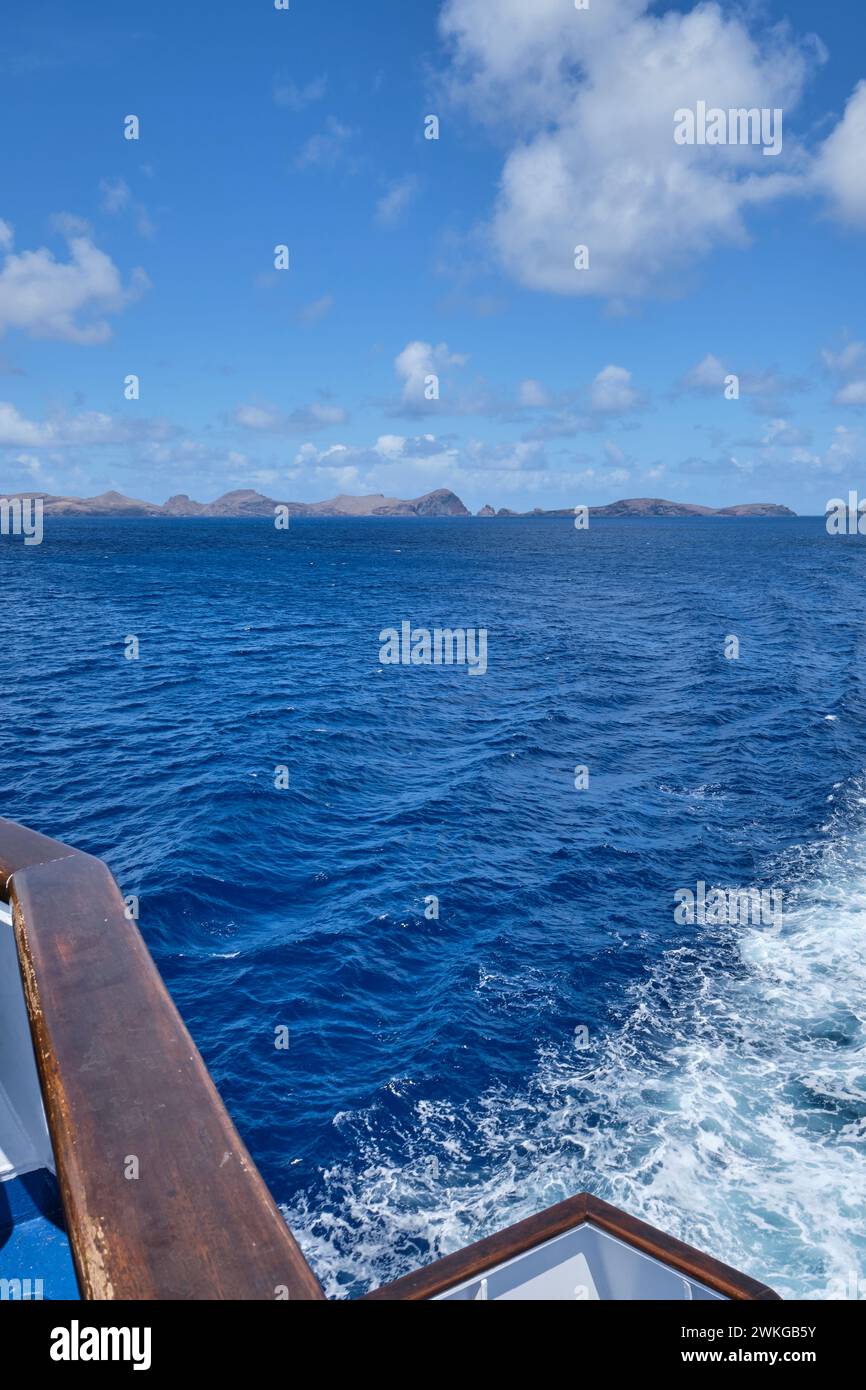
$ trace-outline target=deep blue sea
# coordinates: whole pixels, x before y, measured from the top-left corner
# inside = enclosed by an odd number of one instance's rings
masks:
[[[781,1294],[818,1297],[865,1267],[866,542],[827,535],[821,519],[594,521],[585,533],[557,519],[296,521],[283,533],[267,521],[54,521],[40,547],[0,539],[0,585],[5,643],[0,812],[107,859],[125,894],[139,895],[143,934],[254,1157],[329,1293],[350,1297],[585,1188],[773,1285]],[[486,627],[489,669],[380,665],[379,632],[405,620],[417,627]],[[784,927],[677,925],[673,893],[697,885],[775,888],[785,893]],[[126,636],[139,637],[139,660],[124,659]],[[575,789],[575,765],[589,766],[589,788]],[[739,660],[724,658],[727,636],[740,638]],[[429,895],[439,897],[439,920],[424,916]],[[278,1051],[275,1030],[286,1025],[291,1045]],[[274,786],[278,766],[289,768],[289,788]]]

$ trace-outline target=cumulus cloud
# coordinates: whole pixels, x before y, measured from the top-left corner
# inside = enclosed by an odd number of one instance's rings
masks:
[[[380,435],[371,446],[351,446],[340,443],[320,448],[307,441],[298,451],[295,460],[297,466],[324,468],[354,468],[360,477],[361,470],[375,468],[382,464],[391,464],[407,461],[417,465],[446,462],[456,459],[457,455],[453,445],[439,440],[432,434],[412,436]]]
[[[533,424],[530,438],[536,440],[573,436],[579,432],[603,429],[605,416],[634,412],[646,407],[646,397],[633,385],[631,371],[611,363],[600,370],[591,382],[556,391],[536,378],[525,378],[515,386],[492,385],[481,376],[469,381],[459,380],[456,373],[470,361],[466,355],[451,351],[447,342],[434,345],[421,339],[409,342],[393,361],[401,386],[400,404],[390,403],[391,414],[402,416],[441,414],[466,417],[479,416],[511,423]]]
[[[593,411],[600,413],[623,413],[636,409],[641,403],[641,397],[631,384],[631,373],[624,368],[614,365],[608,365],[597,374],[590,389],[590,401]]]
[[[471,438],[463,444],[427,433],[411,436],[381,435],[369,446],[332,445],[324,449],[307,442],[296,452],[294,478],[306,481],[327,480],[363,490],[407,497],[442,486],[453,488],[465,501],[477,492],[484,501],[501,488],[514,498],[552,492],[565,506],[578,499],[575,489],[600,494],[622,485],[630,476],[628,468],[579,466],[589,461],[571,454],[566,467],[555,467],[538,441],[496,442]],[[615,450],[606,450],[606,464],[622,462]]]
[[[749,399],[753,410],[761,415],[777,416],[784,411],[783,397],[795,392],[802,393],[806,385],[798,379],[781,377],[774,369],[749,369],[738,371],[725,364],[714,353],[707,353],[704,358],[687,371],[675,389],[675,394],[683,392],[722,396],[728,376],[737,375],[740,395]]]
[[[0,273],[0,334],[11,328],[21,329],[35,338],[53,339],[87,345],[102,343],[111,338],[111,327],[105,315],[118,313],[147,287],[150,282],[142,269],[134,271],[128,286],[123,285],[121,274],[108,255],[95,246],[90,236],[79,232],[77,220],[65,218],[64,225],[69,255],[68,261],[58,261],[48,248],[14,253],[11,249],[11,230],[6,244],[6,253]]]
[[[404,406],[416,410],[424,410],[436,405],[436,401],[426,399],[431,377],[441,378],[450,369],[465,365],[468,359],[462,355],[450,352],[447,344],[441,343],[435,346],[419,339],[406,345],[396,358],[394,364],[398,376],[402,382],[402,399]]]
[[[393,435],[379,436],[374,447],[377,453],[383,458],[393,460],[399,459],[404,456],[408,442],[405,437]],[[428,435],[423,437],[426,444],[435,443],[434,436]]]
[[[866,81],[860,81],[848,102],[842,119],[824,143],[819,154],[815,176],[816,183],[830,196],[835,214],[844,222],[866,230]]]
[[[704,358],[687,372],[682,383],[684,389],[710,393],[720,392],[723,388],[727,370],[720,360],[713,353],[707,353]]]
[[[687,267],[719,246],[748,243],[747,214],[751,207],[785,195],[813,193],[820,184],[831,194],[839,214],[860,224],[866,211],[866,183],[863,173],[866,84],[857,89],[840,124],[817,156],[822,175],[816,181],[814,160],[792,134],[790,119],[810,75],[826,57],[817,39],[798,40],[787,27],[762,28],[751,16],[724,12],[718,3],[703,3],[686,12],[651,13],[650,0],[624,0],[578,12],[563,0],[447,0],[439,23],[453,55],[449,89],[510,142],[489,227],[494,252],[507,271],[524,286],[560,294],[636,297],[672,288]],[[760,147],[679,145],[673,139],[674,111],[695,108],[699,100],[723,108],[780,107],[785,120],[783,149],[778,159],[763,159]],[[579,244],[589,247],[589,270],[575,270],[574,251]]]
[[[437,485],[448,480],[457,462],[457,452],[453,445],[440,440],[431,434],[411,436],[387,435],[379,436],[371,445],[354,445],[336,444],[321,449],[308,442],[299,449],[295,458],[296,467],[304,470],[304,474],[334,473],[346,476],[350,469],[356,484],[370,491],[396,492],[402,487],[404,492],[412,492],[424,485],[416,478],[406,476],[410,473],[421,473],[437,479]],[[395,483],[393,468],[402,465],[399,472],[404,482]]]

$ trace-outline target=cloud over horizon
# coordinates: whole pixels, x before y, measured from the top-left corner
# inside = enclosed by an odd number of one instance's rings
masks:
[[[831,212],[859,226],[866,225],[865,161],[866,83],[860,84],[838,124],[821,147],[809,154],[790,124],[809,79],[827,58],[822,43],[811,35],[799,39],[786,27],[767,28],[709,2],[684,12],[650,13],[649,0],[628,0],[579,12],[558,0],[447,0],[439,22],[453,58],[447,90],[507,143],[501,179],[488,226],[493,251],[506,271],[524,287],[562,295],[637,298],[675,290],[683,271],[719,247],[749,244],[748,211],[782,197],[826,195]],[[672,117],[678,108],[694,108],[699,100],[720,108],[781,107],[785,119],[783,151],[778,159],[763,159],[761,149],[748,145],[676,145]],[[589,269],[575,269],[574,251],[579,244],[589,248]]]
[[[143,269],[134,270],[127,286],[123,285],[121,274],[109,256],[96,247],[90,235],[82,231],[79,220],[62,215],[57,220],[67,240],[69,260],[62,263],[47,247],[16,253],[12,251],[12,229],[6,221],[1,224],[0,247],[6,253],[0,273],[0,337],[9,328],[21,329],[34,338],[52,339],[85,345],[102,344],[111,337],[112,329],[106,316],[118,314],[150,285]]]

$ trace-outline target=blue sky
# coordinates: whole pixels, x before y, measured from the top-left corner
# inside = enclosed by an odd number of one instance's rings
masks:
[[[119,6],[106,0],[46,1],[3,17],[0,176],[0,433],[4,490],[92,494],[110,488],[158,502],[179,491],[204,500],[247,485],[282,499],[316,500],[344,492],[410,497],[449,485],[471,506],[567,506],[649,494],[716,505],[767,499],[813,514],[863,480],[866,427],[866,11],[848,0],[658,5],[642,0],[592,0],[584,13],[569,0],[292,0],[288,12],[265,0]],[[785,141],[777,158],[745,146],[677,146],[672,112],[697,104],[781,108]],[[274,246],[289,246],[290,270],[274,270]],[[574,245],[589,246],[589,271],[574,269]],[[140,139],[124,140],[124,117],[139,116]],[[425,116],[440,118],[440,140],[424,139]],[[127,375],[140,377],[140,399],[123,398]],[[739,376],[739,400],[725,399],[726,375]],[[424,380],[439,377],[439,400],[425,399]]]

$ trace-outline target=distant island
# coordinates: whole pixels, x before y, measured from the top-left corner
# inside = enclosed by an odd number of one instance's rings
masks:
[[[277,506],[287,507],[290,515],[302,517],[469,517],[471,513],[455,493],[443,487],[413,500],[390,499],[381,494],[356,497],[343,494],[328,501],[309,503],[271,499],[251,489],[233,490],[209,503],[199,503],[183,493],[172,497],[163,505],[129,498],[113,490],[88,499],[34,492],[6,496],[42,499],[44,515],[66,517],[114,517],[239,518],[273,517]],[[654,498],[624,499],[607,505],[588,507],[591,517],[681,517],[726,516],[779,517],[797,515],[787,507],[773,503],[742,504],[718,509]],[[574,507],[548,510],[538,508],[522,513],[486,505],[476,515],[483,518],[538,517],[568,517],[574,515]]]
[[[630,498],[599,506],[590,506],[588,510],[591,516],[602,517],[692,517],[715,516],[794,517],[796,513],[784,505],[773,503],[740,504],[717,509],[690,503],[682,503],[656,498]],[[488,504],[478,512],[478,516],[491,517],[540,516],[566,517],[574,515],[574,507],[549,510],[537,508],[529,512],[518,513],[505,508],[495,511]]]

